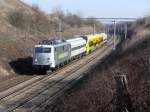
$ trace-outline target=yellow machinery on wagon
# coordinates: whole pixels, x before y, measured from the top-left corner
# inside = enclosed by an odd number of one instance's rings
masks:
[[[88,35],[84,37],[86,40],[86,53],[88,54],[96,49],[100,46],[102,41],[103,41],[103,37],[99,34],[94,34],[96,35]]]

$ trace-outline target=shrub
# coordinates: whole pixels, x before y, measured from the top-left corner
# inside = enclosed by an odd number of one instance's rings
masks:
[[[146,16],[148,17],[145,17],[145,22],[146,26],[148,26],[149,28],[150,24],[150,16]]]
[[[17,10],[10,12],[8,16],[8,20],[10,24],[18,28],[19,28],[23,29],[25,24],[24,25],[25,21],[25,17],[26,17],[21,11]]]
[[[141,18],[136,21],[137,25],[143,25],[150,26],[150,16],[145,16],[147,17]]]
[[[141,18],[137,20],[136,23],[138,25],[144,25],[145,23],[145,18]]]

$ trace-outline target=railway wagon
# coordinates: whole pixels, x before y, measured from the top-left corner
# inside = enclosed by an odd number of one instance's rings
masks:
[[[96,34],[94,35],[96,39],[95,44],[96,42],[96,47],[98,47],[102,46],[102,44],[104,40],[104,39],[103,35],[99,34]]]
[[[78,38],[65,40],[71,44],[71,57],[72,59],[77,57],[78,56],[82,56],[86,54],[86,39],[85,41],[84,39],[80,37]]]
[[[100,33],[100,37],[101,35],[103,37],[103,41],[107,41],[108,38],[106,33]]]
[[[42,69],[52,69],[63,64],[69,60],[70,60],[71,56],[71,47],[70,43],[62,40],[46,40],[48,41],[43,41],[41,44],[37,45],[36,44],[34,48],[33,59],[33,65],[35,68]]]
[[[100,33],[100,35],[103,39],[103,40],[102,44],[106,44],[108,41],[108,37],[106,33]]]
[[[93,35],[81,36],[82,38],[86,40],[86,53],[88,54],[93,51],[101,45],[99,44],[103,41],[103,37],[101,35],[97,34]]]

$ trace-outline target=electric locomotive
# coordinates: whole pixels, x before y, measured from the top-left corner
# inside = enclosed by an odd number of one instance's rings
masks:
[[[44,41],[38,45],[36,45],[34,46],[33,55],[33,64],[34,68],[39,69],[46,70],[53,69],[59,66],[60,66],[65,63],[69,61],[67,60],[70,60],[71,56],[71,47],[70,43],[63,40],[46,40]]]

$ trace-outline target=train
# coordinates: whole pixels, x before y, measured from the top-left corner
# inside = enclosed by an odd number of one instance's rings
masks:
[[[99,33],[101,34],[88,35],[80,36],[76,38],[68,39],[66,40],[60,39],[44,40],[38,44],[34,46],[33,51],[33,60],[32,65],[33,63],[33,68],[36,70],[42,70],[46,71],[49,70],[54,71],[55,69],[60,67],[64,65],[77,58],[80,58],[84,56],[89,54],[97,49],[102,46],[102,45],[107,43],[108,39],[108,38],[107,34],[103,33]]]

